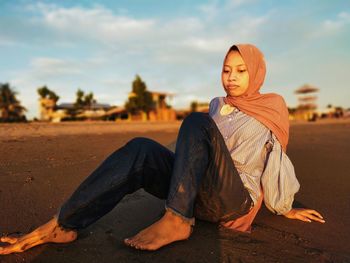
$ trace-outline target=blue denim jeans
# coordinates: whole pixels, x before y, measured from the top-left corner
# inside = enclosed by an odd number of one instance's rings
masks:
[[[79,186],[68,200],[61,207],[58,217],[58,222],[61,227],[69,229],[81,229],[88,226],[113,209],[124,196],[142,188],[147,192],[159,198],[166,200],[166,208],[192,222],[194,217],[211,222],[226,221],[237,218],[247,213],[253,204],[248,192],[244,187],[220,132],[215,123],[207,113],[192,113],[182,121],[177,140],[175,153],[151,139],[139,137],[132,139],[124,146],[113,153]]]

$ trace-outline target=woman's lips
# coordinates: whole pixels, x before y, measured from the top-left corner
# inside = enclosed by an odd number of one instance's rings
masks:
[[[240,86],[238,85],[229,84],[228,86],[227,84],[227,88],[237,88]]]

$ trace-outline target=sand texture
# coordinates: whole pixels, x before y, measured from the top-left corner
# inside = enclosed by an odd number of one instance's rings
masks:
[[[291,127],[289,144],[287,153],[294,165],[301,187],[296,197],[297,203],[320,211],[326,220],[325,224],[303,222],[273,215],[263,206],[254,222],[252,234],[245,234],[219,229],[217,225],[205,222],[197,221],[194,231],[189,240],[174,243],[155,252],[143,252],[126,247],[122,242],[124,238],[134,234],[161,216],[165,202],[153,197],[141,190],[124,198],[116,208],[100,220],[80,233],[78,240],[70,244],[49,244],[37,247],[24,253],[5,256],[0,256],[0,263],[21,262],[77,263],[132,262],[167,262],[171,263],[202,262],[350,262],[350,121],[338,122],[295,123]],[[149,137],[173,149],[180,122],[166,123],[92,123],[32,124],[0,124],[0,235],[25,233],[50,219],[78,185],[87,176],[111,153],[136,136]]]

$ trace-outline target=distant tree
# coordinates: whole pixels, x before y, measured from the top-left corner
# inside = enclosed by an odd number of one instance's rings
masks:
[[[76,91],[76,96],[75,107],[78,108],[82,108],[84,105],[84,91],[82,91],[82,90],[78,88],[77,93]]]
[[[17,92],[16,92],[12,89],[8,83],[2,84],[0,82],[0,121],[3,122],[17,122],[26,121],[26,118],[23,112],[27,110],[23,107],[20,103],[20,101],[16,98]]]
[[[96,103],[96,99],[94,98],[94,94],[91,92],[87,94],[82,90],[80,89],[78,89],[76,93],[76,98],[75,105],[76,109],[77,109],[91,108],[92,105]]]
[[[155,107],[155,103],[152,98],[152,94],[148,91],[145,82],[143,82],[140,76],[136,75],[135,79],[132,83],[132,94],[129,98],[124,107],[128,110],[127,111],[133,114],[141,112],[149,113]]]
[[[42,99],[46,98],[47,99],[51,99],[55,101],[56,102],[58,101],[60,97],[53,91],[47,88],[47,86],[43,86],[43,87],[37,89],[37,91],[39,95]]]
[[[86,107],[90,107],[97,102],[96,101],[94,98],[94,94],[91,92],[87,94],[84,97],[84,103]]]

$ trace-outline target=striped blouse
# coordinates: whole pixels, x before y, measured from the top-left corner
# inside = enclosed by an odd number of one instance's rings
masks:
[[[232,113],[224,116],[220,114],[221,107],[225,104],[222,97],[217,97],[211,100],[209,108],[209,114],[215,122],[223,137],[233,160],[235,166],[245,187],[249,192],[251,197],[256,205],[261,192],[261,186],[263,189],[265,206],[275,214],[284,214],[291,210],[295,193],[299,191],[300,186],[295,174],[294,168],[289,158],[283,151],[279,142],[273,133],[265,126],[254,118],[248,115],[236,108]]]

